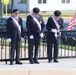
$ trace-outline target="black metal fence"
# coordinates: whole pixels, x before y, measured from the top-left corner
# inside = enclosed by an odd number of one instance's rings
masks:
[[[69,32],[65,31],[62,31],[62,33],[59,46],[59,53],[58,57],[61,58],[72,58],[76,57],[76,45],[75,47],[76,41],[76,31],[67,31]],[[6,61],[4,62],[8,63],[6,62],[10,60],[10,43],[7,42],[7,39],[6,32],[0,32],[0,61]],[[44,38],[42,39],[40,43],[39,50],[38,58],[41,59],[47,59],[47,43],[46,39],[47,41],[46,36],[47,32],[44,33]],[[25,39],[22,43],[21,41],[20,52],[20,60],[28,60],[28,40],[26,35],[24,38]]]

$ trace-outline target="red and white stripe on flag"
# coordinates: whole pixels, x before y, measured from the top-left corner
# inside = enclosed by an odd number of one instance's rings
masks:
[[[65,30],[72,30],[73,27],[76,26],[76,19],[72,18],[71,22],[69,24],[68,28]]]

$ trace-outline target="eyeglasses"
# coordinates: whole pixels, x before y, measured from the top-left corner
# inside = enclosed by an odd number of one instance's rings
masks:
[[[18,14],[20,13],[16,13],[14,14]]]

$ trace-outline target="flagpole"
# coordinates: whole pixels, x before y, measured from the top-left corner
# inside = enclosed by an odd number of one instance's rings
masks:
[[[7,3],[6,5],[6,17],[7,15]]]

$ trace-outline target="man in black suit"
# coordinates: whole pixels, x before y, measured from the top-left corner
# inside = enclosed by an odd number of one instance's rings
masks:
[[[13,65],[14,59],[14,54],[16,48],[16,64],[23,64],[20,62],[19,61],[20,47],[20,40],[24,38],[22,38],[23,36],[23,31],[22,20],[19,16],[18,18],[19,10],[18,9],[14,9],[12,12],[12,16],[7,19],[7,28],[6,26],[7,30],[7,34],[8,38],[7,41],[10,42],[11,42],[11,46],[10,55],[10,65]]]
[[[58,55],[58,46],[59,38],[60,34],[59,36],[60,30],[63,26],[63,20],[64,19],[60,18],[61,12],[59,10],[55,10],[57,11],[54,11],[54,16],[48,18],[47,25],[46,26],[48,31],[47,34],[47,52],[48,58],[48,62],[52,62],[52,53],[53,49],[52,51],[53,47],[54,44],[54,56],[53,59],[54,57],[54,62],[57,62],[58,64],[58,59],[57,61]]]
[[[28,50],[29,60],[31,64],[38,63],[36,64],[40,63],[37,61],[38,57],[38,49],[40,41],[40,38],[43,37],[43,32],[44,24],[42,16],[39,14],[38,14],[40,11],[40,9],[36,7],[34,8],[33,9],[33,13],[32,14],[27,16],[26,27],[27,25],[28,39]],[[33,54],[33,49],[35,45],[35,49]],[[34,55],[34,59],[33,57]]]

